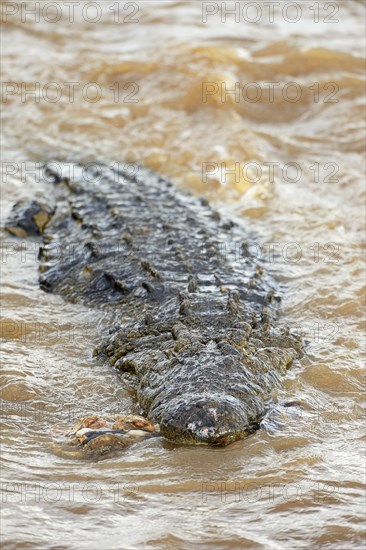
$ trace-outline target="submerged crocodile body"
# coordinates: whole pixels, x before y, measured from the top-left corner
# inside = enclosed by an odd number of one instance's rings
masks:
[[[149,419],[160,424],[161,433],[175,442],[226,445],[253,432],[263,417],[270,392],[298,354],[300,347],[298,339],[276,324],[277,299],[271,281],[256,261],[247,254],[242,254],[239,262],[222,252],[229,242],[243,244],[243,230],[235,224],[221,221],[219,216],[206,202],[177,190],[166,180],[143,168],[134,176],[100,166],[98,176],[85,178],[82,166],[74,165],[71,179],[54,174],[57,211],[45,228],[40,258],[40,284],[44,290],[61,294],[67,300],[101,308],[114,308],[116,324],[109,337],[98,346],[97,352],[117,368],[135,376],[137,398],[143,412]]]

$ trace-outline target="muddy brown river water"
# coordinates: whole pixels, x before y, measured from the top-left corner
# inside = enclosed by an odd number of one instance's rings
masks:
[[[36,240],[22,241],[2,233],[2,492],[2,547],[8,549],[227,549],[360,549],[364,547],[365,496],[364,369],[362,356],[364,340],[364,109],[365,3],[354,0],[334,2],[149,2],[3,2],[2,57],[3,82],[2,219],[17,199],[45,193],[38,164],[44,160],[95,161],[144,164],[167,176],[177,185],[207,197],[224,215],[237,217],[250,234],[251,250],[267,262],[267,268],[284,288],[281,321],[302,334],[307,343],[306,354],[289,373],[259,431],[247,439],[222,449],[176,446],[158,437],[133,445],[122,455],[98,462],[64,459],[52,446],[52,431],[92,411],[101,414],[139,412],[116,371],[92,359],[92,349],[109,324],[105,315],[41,292],[38,285]],[[240,256],[236,243],[222,243],[224,253]]]

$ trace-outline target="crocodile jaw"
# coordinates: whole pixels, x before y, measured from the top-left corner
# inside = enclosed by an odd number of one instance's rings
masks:
[[[160,429],[163,436],[177,443],[192,444],[207,444],[213,446],[226,446],[250,434],[250,425],[242,403],[237,399],[230,396],[201,396],[178,397],[175,402],[171,403],[169,409],[164,411],[160,419]]]

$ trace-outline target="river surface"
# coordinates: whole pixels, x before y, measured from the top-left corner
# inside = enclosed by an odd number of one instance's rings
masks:
[[[66,303],[58,296],[45,294],[38,288],[37,240],[25,242],[2,235],[2,508],[2,547],[8,549],[219,549],[360,549],[364,547],[365,493],[363,326],[364,320],[364,109],[365,3],[355,0],[335,2],[226,2],[192,2],[79,2],[74,11],[66,2],[1,2],[5,13],[2,38],[3,80],[2,213],[5,218],[15,200],[48,194],[39,177],[39,163],[46,160],[91,161],[141,163],[169,177],[177,185],[207,197],[224,215],[236,217],[251,234],[251,250],[262,258],[284,289],[281,320],[307,340],[306,355],[291,369],[282,388],[273,393],[274,406],[255,435],[222,449],[176,446],[157,437],[132,446],[122,455],[96,463],[60,457],[52,445],[52,432],[61,426],[69,426],[84,414],[139,411],[116,371],[93,360],[92,351],[109,324],[101,312]],[[233,243],[222,243],[227,254],[238,254]]]

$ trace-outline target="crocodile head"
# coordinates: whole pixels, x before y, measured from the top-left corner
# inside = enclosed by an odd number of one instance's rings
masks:
[[[266,409],[266,404],[270,390],[277,382],[279,373],[285,373],[295,354],[295,350],[267,347],[259,340],[252,340],[245,350],[226,341],[202,341],[187,338],[187,343],[174,348],[174,353],[168,354],[160,351],[149,354],[141,354],[137,361],[136,374],[142,373],[137,390],[138,397],[148,417],[159,423],[161,435],[176,443],[191,444],[207,444],[213,446],[225,446],[237,440],[242,439],[257,429]],[[232,332],[228,335],[233,338]]]
[[[160,429],[162,435],[175,442],[189,444],[205,444],[217,446],[225,446],[250,434],[250,424],[240,401],[232,396],[210,396],[194,395],[186,396],[182,395],[170,404],[169,408],[160,416]]]
[[[173,442],[187,444],[207,444],[213,446],[225,446],[247,436],[258,427],[258,421],[264,408],[263,390],[260,384],[260,372],[268,370],[271,358],[253,358],[225,342],[221,343],[210,341],[205,343],[201,342],[192,342],[178,351],[172,358],[161,357],[149,372],[150,387],[146,388],[146,379],[143,377],[139,390],[140,402],[144,402],[140,397],[149,396],[146,401],[148,416],[160,424],[160,434]],[[154,393],[150,390],[154,386]]]

